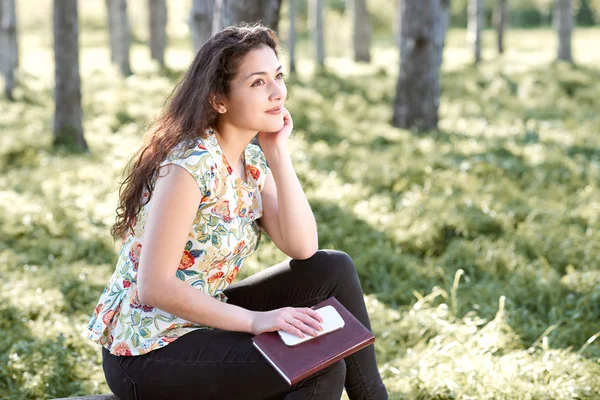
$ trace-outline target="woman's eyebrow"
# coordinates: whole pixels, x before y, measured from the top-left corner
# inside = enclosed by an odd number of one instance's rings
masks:
[[[246,80],[255,75],[267,75],[267,72],[261,71],[257,72],[254,72],[248,75],[245,79]],[[282,69],[282,65],[279,65],[275,72],[277,73],[278,72]]]

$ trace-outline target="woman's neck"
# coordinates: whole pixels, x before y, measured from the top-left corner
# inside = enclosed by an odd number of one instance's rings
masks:
[[[238,165],[243,162],[243,154],[245,149],[257,132],[242,130],[224,121],[218,121],[215,125],[214,130],[220,145],[225,154],[225,156],[230,164]]]

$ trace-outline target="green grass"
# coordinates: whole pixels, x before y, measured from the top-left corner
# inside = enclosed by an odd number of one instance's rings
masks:
[[[319,223],[320,247],[345,250],[355,259],[372,318],[379,364],[392,399],[543,399],[598,398],[600,394],[600,349],[593,336],[600,331],[600,273],[597,266],[600,252],[600,70],[600,55],[593,51],[600,38],[600,29],[580,29],[575,33],[574,54],[578,66],[552,62],[556,40],[550,30],[510,31],[504,57],[494,55],[492,32],[485,32],[484,64],[478,69],[472,67],[464,30],[449,31],[443,72],[440,129],[426,134],[389,127],[398,59],[388,37],[380,40],[371,65],[354,65],[345,46],[332,50],[327,71],[315,75],[304,43],[300,77],[289,80],[290,104],[296,127],[291,143],[294,162]],[[0,147],[0,331],[0,397],[11,399],[46,398],[108,392],[101,369],[99,348],[85,339],[87,320],[113,268],[118,249],[109,236],[123,167],[139,143],[144,124],[158,111],[191,56],[180,14],[171,15],[167,74],[148,60],[148,51],[140,41],[133,46],[132,67],[137,74],[122,80],[108,64],[107,41],[93,9],[84,9],[81,58],[86,137],[92,154],[72,155],[51,149],[52,90],[51,43],[30,15],[24,24],[22,66],[15,104],[0,99],[2,143]],[[283,255],[267,240],[245,265],[238,280],[281,260]]]

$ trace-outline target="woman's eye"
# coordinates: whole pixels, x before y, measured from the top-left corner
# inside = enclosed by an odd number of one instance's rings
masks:
[[[257,80],[253,82],[251,86],[258,86],[264,84],[264,80],[262,79],[257,79]],[[281,72],[277,74],[276,79],[282,79],[284,78],[284,74]]]

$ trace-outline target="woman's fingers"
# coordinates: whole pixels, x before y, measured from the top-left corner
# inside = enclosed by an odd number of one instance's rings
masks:
[[[288,109],[284,107],[284,111],[283,116],[284,125],[289,125],[293,123],[291,116],[291,114]]]
[[[319,314],[313,311],[315,310],[310,310],[314,312],[307,311],[301,312],[300,317],[304,324],[311,327],[311,329],[313,329],[317,331],[317,332],[322,330],[322,326],[321,325],[322,319]]]
[[[306,317],[307,316],[303,314],[299,314],[298,313],[297,318],[293,318],[290,322],[290,326],[291,325],[296,329],[303,334],[306,334],[310,336],[315,336],[319,332],[310,326],[305,322]],[[300,336],[303,337],[305,336]]]
[[[310,308],[293,308],[285,308],[278,318],[280,329],[289,333],[303,338],[307,335],[311,336],[315,336],[323,329],[320,323],[324,321],[321,316],[314,310]]]
[[[293,334],[302,338],[305,338],[305,334],[301,328],[305,326],[300,320],[296,319],[292,319],[288,325],[289,327],[287,330],[288,332]],[[313,336],[312,334],[309,335]]]
[[[293,335],[300,336],[298,337],[304,338],[305,336],[301,329],[303,325],[302,321],[298,319],[293,317],[291,314],[287,316],[282,316],[283,320],[280,326],[280,330],[284,331]]]
[[[322,320],[321,316],[315,311],[309,308],[297,308],[294,318],[291,322],[293,326],[297,328],[307,334],[314,336],[320,331],[322,330],[321,324]]]
[[[308,315],[319,322],[323,323],[323,319],[319,313],[315,310],[311,308],[298,308],[297,311],[298,311],[307,315]]]
[[[318,334],[318,332],[322,330],[322,328],[319,323],[319,322],[314,319],[311,317],[305,314],[301,314],[300,320],[301,319],[304,326],[308,331],[309,334],[314,335]]]

